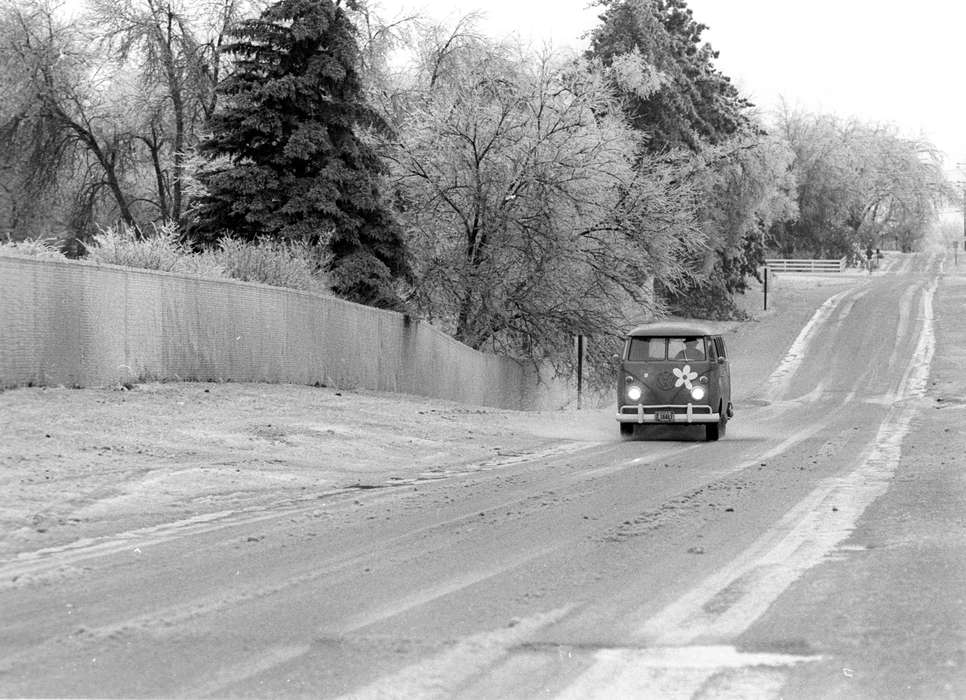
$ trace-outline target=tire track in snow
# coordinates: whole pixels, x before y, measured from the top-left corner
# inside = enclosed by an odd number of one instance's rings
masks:
[[[140,554],[144,549],[188,537],[195,537],[223,530],[286,518],[315,509],[325,500],[357,493],[363,488],[400,488],[419,483],[440,481],[449,478],[492,471],[525,463],[560,457],[593,447],[596,443],[574,441],[523,454],[499,456],[449,470],[422,473],[415,477],[398,479],[371,487],[351,486],[336,488],[303,497],[270,502],[243,508],[210,512],[175,521],[92,538],[82,538],[68,544],[21,553],[0,562],[0,589],[20,587],[50,572],[57,572],[96,559],[129,553]]]
[[[878,429],[875,439],[850,473],[826,479],[740,556],[647,621],[636,635],[647,647],[615,658],[612,649],[596,653],[594,664],[569,687],[579,694],[565,693],[563,697],[613,697],[628,689],[625,683],[644,672],[647,679],[646,694],[652,698],[694,697],[712,677],[723,671],[745,675],[742,687],[756,697],[777,683],[773,670],[751,669],[760,666],[784,667],[818,658],[790,656],[761,660],[754,654],[741,655],[745,662],[709,664],[691,661],[691,650],[712,649],[723,659],[729,659],[730,646],[706,646],[729,641],[747,629],[767,611],[771,604],[808,570],[826,560],[850,535],[865,509],[887,490],[899,464],[902,443],[919,408],[915,399],[924,398],[935,347],[933,300],[937,285],[934,280],[922,299],[923,323],[918,342],[900,383],[899,401],[892,407]],[[671,663],[660,663],[670,653]]]
[[[828,320],[847,296],[854,293],[854,289],[848,289],[834,295],[825,301],[813,315],[808,323],[804,326],[778,366],[769,378],[766,384],[765,394],[776,399],[784,397],[792,378],[799,368],[804,360],[809,346],[819,330]]]
[[[518,622],[511,627],[484,632],[465,637],[450,648],[423,661],[410,665],[395,673],[386,676],[362,688],[343,696],[343,700],[380,700],[384,698],[448,698],[457,693],[461,685],[504,658],[510,649],[527,641],[538,631],[563,619],[572,607],[565,606],[547,612],[536,614]]]

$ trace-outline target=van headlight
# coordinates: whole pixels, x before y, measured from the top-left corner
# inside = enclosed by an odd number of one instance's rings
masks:
[[[627,387],[626,394],[629,400],[634,401],[639,401],[642,395],[642,390],[640,386],[632,385]]]
[[[705,387],[699,385],[695,385],[691,390],[691,394],[692,398],[696,401],[700,401],[704,399],[707,393]]]

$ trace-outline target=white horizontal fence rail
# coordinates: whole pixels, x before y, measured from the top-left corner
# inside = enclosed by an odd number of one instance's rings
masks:
[[[840,273],[846,269],[846,257],[839,259],[766,259],[765,263],[768,268],[777,272],[810,273]]]

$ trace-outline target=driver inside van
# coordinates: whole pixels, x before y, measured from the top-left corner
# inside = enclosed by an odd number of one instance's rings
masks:
[[[694,338],[686,338],[684,348],[675,355],[675,359],[682,360],[704,360],[704,354],[703,349],[698,346],[698,340]]]

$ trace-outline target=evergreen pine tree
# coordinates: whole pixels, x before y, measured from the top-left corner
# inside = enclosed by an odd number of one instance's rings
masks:
[[[377,180],[383,168],[374,151],[359,137],[358,128],[378,124],[378,116],[366,103],[358,69],[359,53],[352,24],[339,3],[328,0],[280,0],[255,19],[242,22],[232,30],[225,51],[233,57],[234,69],[219,87],[221,108],[210,121],[211,135],[201,146],[201,153],[211,160],[198,176],[206,190],[197,207],[191,234],[197,242],[210,242],[224,235],[249,240],[266,237],[304,241],[329,246],[331,279],[335,293],[353,301],[392,309],[400,306],[392,281],[409,273],[401,229],[381,202]]]
[[[602,9],[601,24],[591,32],[587,58],[599,59],[606,65],[611,65],[615,57],[636,50],[666,77],[665,84],[646,98],[632,93],[624,94],[628,120],[637,129],[647,134],[647,149],[653,154],[682,146],[696,153],[707,145],[719,144],[738,133],[752,127],[745,112],[750,106],[727,77],[713,65],[718,54],[700,38],[706,26],[698,23],[684,0],[597,0]]]

